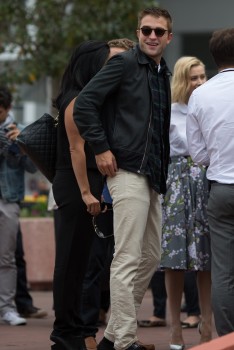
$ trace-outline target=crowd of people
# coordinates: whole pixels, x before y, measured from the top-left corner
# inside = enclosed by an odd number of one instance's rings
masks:
[[[85,41],[75,48],[62,77],[60,91],[53,104],[59,113],[56,170],[52,190],[56,206],[56,219],[55,240],[56,252],[53,282],[53,304],[55,319],[50,337],[52,350],[155,350],[154,344],[144,344],[137,337],[137,327],[166,326],[166,299],[170,310],[170,334],[168,338],[170,350],[183,350],[186,346],[182,332],[183,328],[198,327],[201,344],[212,340],[212,311],[219,337],[234,331],[234,264],[233,260],[234,242],[234,170],[233,155],[234,105],[232,95],[234,76],[234,28],[218,30],[213,33],[209,43],[210,52],[217,66],[218,74],[207,80],[205,65],[198,57],[184,56],[178,59],[171,74],[163,57],[164,52],[172,39],[172,18],[168,11],[159,7],[144,8],[139,14],[137,28],[137,43],[125,38],[108,41]],[[47,313],[35,307],[29,295],[28,308],[24,310],[17,305],[16,292],[16,245],[19,232],[19,206],[24,194],[23,183],[24,171],[35,171],[33,163],[18,148],[15,139],[20,131],[10,114],[11,96],[6,89],[0,93],[0,309],[2,320],[12,325],[27,324],[23,315],[30,317],[44,317]],[[101,306],[101,288],[103,272],[107,270],[108,296],[105,303],[110,307],[110,316],[101,341],[97,345],[96,338],[99,313]],[[138,321],[137,315],[146,291],[150,284],[152,289],[154,306],[153,315],[150,319]],[[108,211],[108,204],[113,212],[113,225],[107,227],[112,231],[107,241],[92,219]],[[183,291],[187,293],[186,302],[188,317],[181,322],[181,304]],[[190,293],[184,289],[186,275],[190,280]],[[15,190],[7,182],[15,179]],[[197,287],[191,294],[191,283],[196,283]]]

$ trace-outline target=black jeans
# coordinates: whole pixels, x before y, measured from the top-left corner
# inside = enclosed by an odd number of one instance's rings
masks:
[[[92,249],[90,254],[90,258],[87,272],[86,273],[83,285],[82,298],[82,302],[80,316],[83,322],[84,327],[83,329],[83,333],[85,337],[91,336],[95,337],[98,330],[97,325],[99,317],[99,311],[102,306],[101,302],[102,296],[102,291],[105,295],[107,299],[104,301],[109,305],[109,275],[110,267],[113,255],[114,243],[113,236],[106,239],[103,239],[96,236],[93,243]],[[104,307],[107,308],[106,304]]]
[[[64,339],[69,338],[79,337],[83,335],[83,323],[80,317],[80,311],[82,296],[82,287],[89,260],[92,245],[95,235],[92,224],[92,217],[87,211],[86,206],[83,201],[81,195],[77,182],[72,169],[65,170],[57,170],[53,184],[53,192],[55,200],[58,206],[56,213],[59,224],[56,233],[56,251],[53,288],[55,319],[51,339],[58,344],[65,341]],[[88,171],[88,175],[91,191],[96,198],[100,199],[103,187],[103,182],[101,174],[96,170]]]
[[[24,259],[24,251],[23,247],[22,234],[20,226],[19,227],[17,235],[17,240],[15,256],[16,261],[17,273],[17,282],[16,289],[15,302],[17,309],[19,313],[22,313],[33,307],[33,301],[31,296],[29,293],[27,284],[26,267],[26,263]]]
[[[153,299],[154,312],[153,313],[154,316],[163,319],[167,318],[166,317],[166,307],[167,295],[165,285],[165,275],[164,271],[156,271],[152,277],[151,282],[151,288]]]

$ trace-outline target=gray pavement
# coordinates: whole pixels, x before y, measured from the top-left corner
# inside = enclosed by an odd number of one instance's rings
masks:
[[[38,307],[48,310],[48,317],[41,319],[28,319],[28,322],[26,326],[9,326],[0,321],[0,350],[8,350],[12,349],[23,350],[50,350],[51,343],[49,337],[54,319],[52,307],[52,292],[44,291],[33,291],[31,294],[34,300],[34,304]],[[169,350],[169,325],[166,327],[138,328],[138,332],[140,340],[145,343],[151,343],[155,344],[156,350]],[[153,306],[152,305],[152,299],[150,291],[147,291],[140,310],[138,319],[146,319],[152,315]],[[186,350],[199,344],[199,335],[197,329],[185,329],[183,332],[186,345]],[[98,342],[102,338],[103,334],[104,328],[100,328],[97,337]],[[217,335],[213,325],[213,338],[217,338]],[[185,314],[181,314],[182,321],[186,316]],[[169,315],[166,316],[169,320]]]

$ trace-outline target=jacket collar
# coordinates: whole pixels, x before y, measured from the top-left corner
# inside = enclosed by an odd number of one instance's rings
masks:
[[[155,61],[148,56],[140,49],[139,45],[138,43],[135,47],[136,52],[139,64],[147,65],[145,64],[151,65],[155,66]],[[160,63],[160,69],[161,73],[163,70],[167,76],[168,74],[169,78],[172,74],[168,68],[165,61],[163,57],[162,56]]]

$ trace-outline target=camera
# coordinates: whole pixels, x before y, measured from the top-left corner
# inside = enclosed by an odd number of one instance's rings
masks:
[[[4,130],[5,133],[8,133],[11,129],[9,127],[5,127]]]

